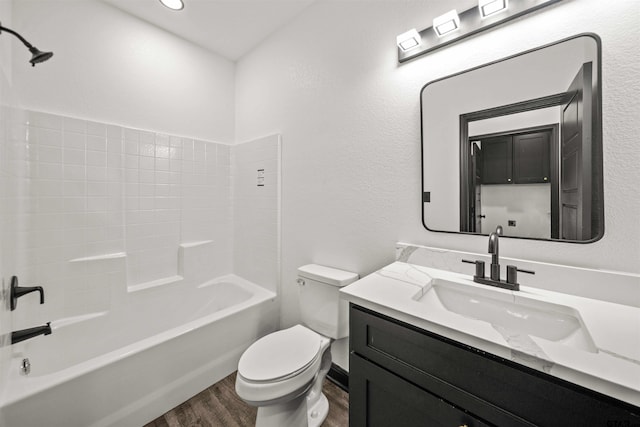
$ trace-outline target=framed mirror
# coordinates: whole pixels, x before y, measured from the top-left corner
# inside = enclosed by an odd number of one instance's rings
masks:
[[[604,214],[601,115],[601,42],[595,34],[582,34],[428,83],[421,90],[423,225],[431,231],[488,235],[501,225],[504,236],[511,237],[585,243],[599,240],[604,232]]]

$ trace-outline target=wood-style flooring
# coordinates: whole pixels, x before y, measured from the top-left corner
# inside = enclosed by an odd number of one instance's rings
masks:
[[[185,402],[144,426],[147,427],[251,427],[255,425],[256,408],[248,405],[235,394],[235,384],[236,372],[211,386]],[[330,381],[326,379],[323,390],[329,401],[329,413],[322,427],[348,427],[348,394]]]

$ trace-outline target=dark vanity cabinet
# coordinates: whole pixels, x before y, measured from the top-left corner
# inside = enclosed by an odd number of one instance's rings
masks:
[[[521,184],[544,183],[550,182],[550,131],[542,131],[490,137],[480,139],[482,154],[482,178],[481,183],[485,185],[498,184]]]
[[[520,365],[352,304],[350,310],[350,391],[349,423],[351,427],[472,426],[640,426],[640,408],[625,403],[538,371]]]

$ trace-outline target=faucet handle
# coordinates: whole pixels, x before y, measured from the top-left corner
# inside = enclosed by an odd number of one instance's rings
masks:
[[[40,304],[44,304],[44,291],[41,286],[23,287],[18,285],[18,276],[12,276],[10,288],[10,307],[11,311],[15,310],[17,306],[17,299],[22,296],[32,292],[39,292],[40,296]]]
[[[474,277],[483,278],[485,277],[485,262],[480,260],[476,260],[474,261],[470,260],[462,259],[462,262],[466,263],[475,264],[476,268]]]
[[[516,268],[518,267],[514,265],[507,265],[507,283],[512,284],[517,284],[517,272],[520,272],[530,274],[535,274],[535,271]]]

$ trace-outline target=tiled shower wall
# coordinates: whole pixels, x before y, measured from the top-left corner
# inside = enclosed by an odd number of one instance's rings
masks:
[[[207,249],[207,271],[212,277],[232,272],[232,217],[230,171],[230,147],[226,145],[42,113],[26,112],[25,117],[11,122],[13,146],[23,147],[26,170],[25,176],[12,185],[23,185],[24,223],[17,228],[18,240],[25,242],[25,257],[15,265],[23,285],[44,285],[47,303],[43,306],[36,305],[35,298],[22,298],[19,304],[25,308],[15,311],[15,328],[32,326],[49,320],[106,310],[128,289],[180,277],[179,246],[196,242]]]

